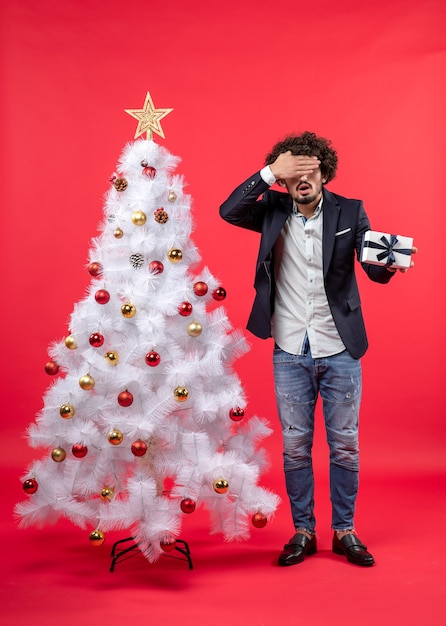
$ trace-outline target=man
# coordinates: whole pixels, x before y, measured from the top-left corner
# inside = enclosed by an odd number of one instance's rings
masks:
[[[274,374],[277,405],[283,434],[285,479],[295,531],[279,557],[279,565],[295,565],[316,552],[312,450],[316,399],[320,393],[330,454],[330,494],[332,505],[333,552],[345,556],[349,562],[362,566],[372,566],[375,560],[355,533],[354,515],[358,484],[358,419],[361,394],[361,358],[368,346],[354,270],[354,255],[359,259],[363,234],[371,228],[361,200],[348,199],[328,191],[324,186],[336,175],[337,155],[329,141],[310,132],[305,132],[299,136],[290,136],[275,145],[266,159],[266,166],[234,190],[220,208],[221,217],[230,223],[262,234],[257,262],[255,282],[256,295],[247,328],[260,338],[274,337]],[[390,267],[362,264],[371,281],[387,284],[396,271]],[[268,189],[275,183],[284,187],[287,193]]]

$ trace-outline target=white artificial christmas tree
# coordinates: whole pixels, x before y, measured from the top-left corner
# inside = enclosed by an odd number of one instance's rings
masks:
[[[209,511],[211,532],[221,532],[227,540],[249,537],[251,524],[262,528],[278,506],[279,497],[257,484],[267,461],[258,443],[272,432],[260,417],[245,418],[245,392],[231,364],[248,350],[242,332],[233,331],[222,306],[218,304],[227,294],[206,267],[194,276],[193,269],[199,267],[200,256],[191,239],[192,226],[190,197],[184,193],[184,179],[174,172],[180,160],[152,140],[152,130],[164,137],[159,121],[172,109],[155,109],[148,92],[143,109],[126,111],[139,120],[135,139],[147,132],[147,139],[138,139],[125,146],[104,203],[104,218],[97,237],[92,241],[88,269],[92,278],[86,297],[74,306],[67,337],[51,346],[46,371],[56,377],[44,396],[44,407],[28,430],[30,446],[47,449],[45,457],[32,463],[22,480],[27,499],[15,507],[22,526],[57,520],[61,515],[90,532],[90,542],[100,546],[108,530],[126,529],[150,562],[175,547],[184,514],[190,514],[201,504]]]

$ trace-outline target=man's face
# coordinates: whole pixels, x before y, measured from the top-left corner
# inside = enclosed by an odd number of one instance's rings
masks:
[[[291,178],[284,181],[289,194],[297,204],[306,205],[319,202],[322,192],[322,188],[326,180],[322,175],[320,168],[318,166],[312,173],[307,175]]]

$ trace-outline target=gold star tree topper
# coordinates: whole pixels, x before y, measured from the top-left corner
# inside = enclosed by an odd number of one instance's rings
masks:
[[[155,109],[150,93],[151,92],[147,92],[143,108],[141,109],[128,109],[124,111],[139,121],[134,137],[135,139],[147,132],[147,139],[152,139],[153,132],[159,134],[163,139],[165,136],[160,121],[174,109]]]

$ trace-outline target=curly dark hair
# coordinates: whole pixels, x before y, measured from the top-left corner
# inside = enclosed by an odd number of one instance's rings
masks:
[[[338,160],[337,154],[332,146],[330,141],[311,132],[305,130],[300,136],[292,135],[288,136],[283,140],[274,145],[271,151],[265,158],[265,165],[269,165],[274,162],[279,155],[290,150],[293,155],[317,156],[321,161],[320,166],[321,172],[327,183],[335,178]]]

